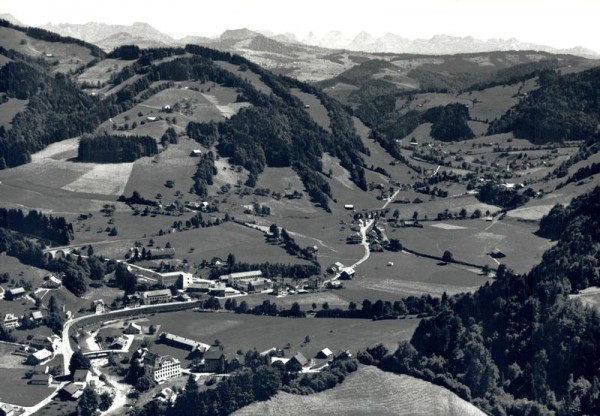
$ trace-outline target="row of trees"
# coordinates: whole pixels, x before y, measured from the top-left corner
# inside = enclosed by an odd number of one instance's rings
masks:
[[[115,163],[132,162],[142,157],[156,155],[158,152],[158,146],[156,140],[148,136],[136,136],[132,135],[124,136],[118,136],[106,134],[97,136],[93,135],[85,135],[79,140],[78,155],[78,160],[83,162],[106,163]]]
[[[63,217],[58,217],[48,216],[35,210],[29,211],[26,216],[22,210],[0,208],[0,227],[38,237],[44,240],[63,245],[67,245],[73,237],[73,228],[71,223],[67,223]]]

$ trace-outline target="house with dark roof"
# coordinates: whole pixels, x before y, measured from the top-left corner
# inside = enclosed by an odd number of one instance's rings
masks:
[[[204,354],[204,370],[207,372],[223,372],[225,367],[225,357],[224,350],[223,346],[219,345],[220,346],[213,345]]]
[[[29,381],[28,384],[37,385],[43,385],[50,386],[53,380],[53,378],[51,374],[34,374]]]
[[[131,321],[127,328],[126,327],[123,331],[124,334],[133,335],[143,334],[142,328],[141,326],[136,324],[132,322]]]
[[[72,383],[71,383],[66,386],[60,391],[60,394],[67,399],[72,400],[78,400],[81,396],[83,393],[84,388],[79,385]]]
[[[303,367],[307,366],[309,363],[309,362],[306,358],[301,352],[298,352],[289,360],[296,363]]]

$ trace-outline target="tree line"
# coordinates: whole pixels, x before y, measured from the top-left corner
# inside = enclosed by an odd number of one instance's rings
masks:
[[[38,237],[46,241],[50,241],[59,245],[68,245],[73,237],[73,229],[72,224],[67,222],[63,217],[58,217],[48,216],[35,210],[28,211],[27,216],[21,209],[10,209],[0,208],[0,227]]]
[[[78,160],[83,162],[104,163],[117,163],[132,162],[142,157],[151,156],[158,154],[158,146],[156,140],[149,136],[121,135],[106,135],[85,135],[79,140],[78,155]]]

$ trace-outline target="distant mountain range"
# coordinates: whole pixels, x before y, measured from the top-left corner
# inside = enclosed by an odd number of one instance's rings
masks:
[[[380,37],[375,37],[364,31],[352,38],[339,31],[331,31],[319,36],[311,32],[302,39],[291,33],[278,34],[268,31],[255,31],[245,28],[225,31],[218,37],[187,36],[178,40],[163,33],[146,23],[137,22],[130,25],[113,25],[94,22],[84,24],[74,24],[66,23],[41,25],[41,28],[66,36],[75,37],[97,45],[107,51],[124,44],[136,44],[142,47],[183,45],[187,43],[195,43],[235,50],[242,47],[248,48],[252,39],[263,37],[273,41],[269,43],[269,47],[273,47],[276,53],[285,45],[294,44],[305,47],[315,47],[338,50],[342,49],[372,53],[401,53],[435,55],[500,51],[534,50],[560,54],[571,54],[588,58],[600,58],[600,53],[580,46],[567,49],[562,49],[521,41],[517,39],[490,39],[485,41],[471,37],[458,37],[438,34],[430,39],[408,39],[392,33],[388,33]],[[10,14],[0,14],[0,18],[7,20],[15,24],[24,25]],[[260,50],[264,51],[265,42],[261,41]],[[282,43],[278,46],[275,42]]]
[[[334,31],[319,37],[311,33],[301,41],[306,44],[337,49],[344,49],[356,51],[371,52],[429,54],[433,55],[486,52],[495,51],[534,50],[560,54],[571,54],[585,57],[598,58],[600,55],[595,51],[579,46],[567,49],[560,49],[545,45],[524,42],[514,38],[508,39],[490,39],[485,41],[471,37],[459,37],[444,35],[437,35],[429,39],[417,39],[411,40],[392,33],[388,33],[381,37],[377,38],[366,32],[361,32],[352,39],[345,37],[343,33]]]

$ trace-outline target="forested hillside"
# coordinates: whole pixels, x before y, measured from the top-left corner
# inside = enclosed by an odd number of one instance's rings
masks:
[[[26,109],[14,118],[10,129],[0,129],[0,169],[17,166],[29,162],[31,154],[42,149],[52,143],[92,131],[103,121],[119,113],[122,109],[110,98],[103,101],[82,92],[77,85],[62,74],[58,73],[53,77],[47,74],[43,63],[34,61],[13,51],[0,50],[1,53],[13,60],[0,68],[0,93],[5,93],[8,98],[30,99]]]
[[[598,96],[600,89],[600,68],[595,68],[579,73],[561,75],[557,72],[548,70],[541,73],[539,79],[539,89],[534,91],[502,117],[491,124],[487,134],[494,134],[512,131],[517,137],[529,139],[535,143],[543,143],[566,140],[586,140],[596,132],[600,121],[600,102]]]
[[[207,147],[216,144],[220,155],[229,158],[232,163],[245,167],[251,173],[246,185],[253,186],[265,166],[280,167],[292,166],[299,174],[313,200],[328,210],[327,196],[332,196],[327,184],[321,176],[321,157],[325,151],[340,159],[341,165],[349,171],[352,179],[361,189],[367,189],[360,152],[365,152],[364,146],[356,134],[349,114],[337,103],[324,95],[320,97],[330,116],[332,133],[328,132],[313,121],[304,109],[303,103],[291,94],[290,88],[295,87],[317,94],[317,89],[291,79],[274,75],[241,57],[198,46],[189,45],[184,49],[161,49],[144,51],[136,64],[127,68],[113,78],[113,82],[121,82],[137,74],[143,76],[117,93],[117,101],[125,104],[155,81],[162,80],[179,81],[193,79],[216,82],[224,86],[238,89],[238,101],[249,101],[253,106],[242,110],[223,123],[191,123],[187,128],[188,135]],[[243,71],[238,75],[214,65],[214,60],[224,61],[247,68],[260,75],[261,80],[274,91],[270,96],[261,93],[250,83],[242,79]],[[152,61],[170,55],[177,58],[157,65],[151,65]],[[194,56],[181,56],[186,51]]]
[[[362,355],[362,361],[378,364],[383,370],[412,374],[448,387],[494,414],[527,415],[548,414],[551,410],[560,415],[575,414],[598,414],[600,410],[600,314],[567,297],[571,292],[599,282],[597,253],[600,243],[600,187],[577,199],[567,208],[556,207],[541,223],[540,232],[558,238],[557,245],[546,252],[540,264],[526,275],[518,275],[500,265],[495,282],[485,285],[475,293],[442,298],[442,311],[432,318],[421,322],[410,343],[404,343],[390,355],[381,347],[372,349]]]

